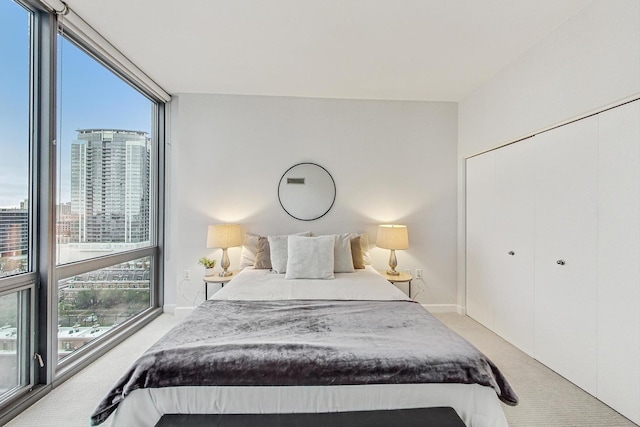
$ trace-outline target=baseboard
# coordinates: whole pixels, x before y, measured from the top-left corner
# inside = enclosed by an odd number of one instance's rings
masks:
[[[175,314],[176,304],[167,304],[163,306],[163,312],[169,314]]]
[[[194,307],[175,307],[174,312],[174,316],[178,319],[182,319],[184,318],[192,312],[196,308]]]
[[[463,307],[456,304],[421,304],[425,309],[432,313],[445,313],[454,312],[464,316],[465,311]]]

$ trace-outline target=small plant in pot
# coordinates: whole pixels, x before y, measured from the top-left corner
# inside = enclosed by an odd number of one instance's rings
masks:
[[[207,257],[203,257],[199,259],[198,263],[204,266],[205,268],[205,276],[210,276],[214,274],[214,268],[216,264],[216,260]]]

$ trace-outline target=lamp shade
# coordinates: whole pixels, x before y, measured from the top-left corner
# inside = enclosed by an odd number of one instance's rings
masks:
[[[208,225],[207,248],[221,248],[225,249],[231,247],[236,247],[241,245],[243,241],[243,234],[240,225],[236,224],[219,224],[215,225]]]
[[[407,226],[403,225],[385,224],[379,226],[376,243],[377,246],[384,249],[408,249],[409,246]]]

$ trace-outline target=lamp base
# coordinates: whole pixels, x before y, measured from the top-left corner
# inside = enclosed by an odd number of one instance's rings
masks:
[[[221,266],[223,270],[219,275],[221,277],[227,277],[232,275],[233,273],[229,271],[228,272],[229,265],[230,267],[230,262],[227,251],[227,248],[223,248],[222,247],[223,251],[221,262]]]
[[[400,274],[395,269],[397,265],[397,261],[394,248],[393,250],[392,248],[390,252],[389,265],[390,269],[385,273],[388,275],[394,276],[398,276]]]

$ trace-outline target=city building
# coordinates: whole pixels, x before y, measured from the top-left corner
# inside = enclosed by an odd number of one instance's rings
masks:
[[[10,209],[1,208],[0,211],[0,258],[17,257],[27,254],[29,241],[28,237],[29,217],[29,213],[27,209],[8,208]]]
[[[56,240],[58,244],[65,244],[71,242],[71,232],[78,220],[78,214],[71,214],[71,202],[61,204],[57,205],[56,226]]]
[[[71,200],[70,215],[75,219],[71,224],[71,242],[84,243],[133,243],[149,241],[149,189],[150,139],[147,132],[111,129],[82,129],[78,131],[78,140],[73,142],[71,148]]]

